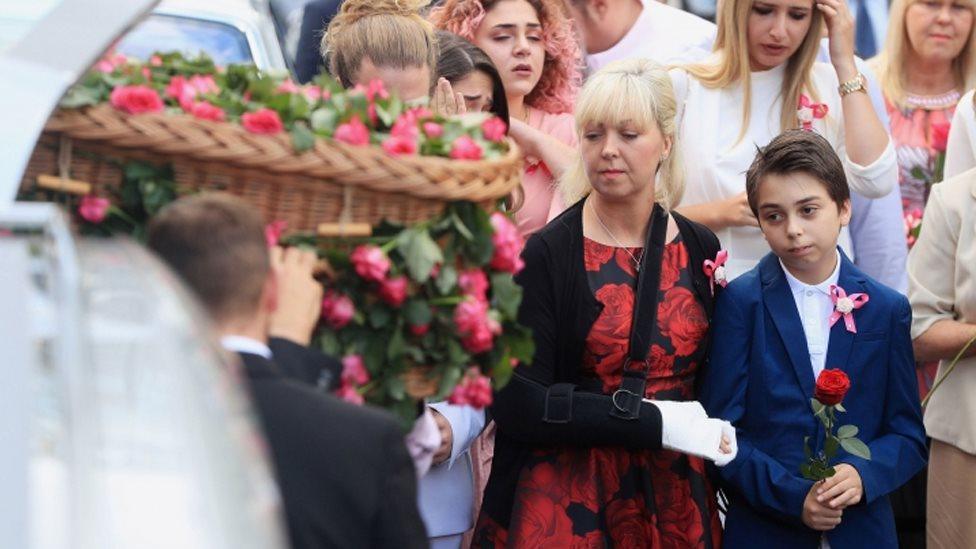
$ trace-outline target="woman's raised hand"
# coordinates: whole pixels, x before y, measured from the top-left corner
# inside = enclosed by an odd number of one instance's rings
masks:
[[[827,29],[830,60],[836,71],[840,82],[845,82],[857,76],[858,72],[854,62],[855,46],[855,22],[845,0],[816,0],[815,6],[823,13]]]
[[[466,113],[466,104],[462,94],[458,92],[454,92],[450,83],[446,78],[440,77],[438,81],[435,89],[431,108],[437,114],[447,117]]]

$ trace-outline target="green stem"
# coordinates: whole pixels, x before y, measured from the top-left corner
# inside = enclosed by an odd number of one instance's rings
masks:
[[[447,296],[449,297],[444,297],[432,299],[428,301],[429,304],[435,306],[457,305],[467,298],[464,296]]]
[[[128,214],[123,210],[113,205],[109,207],[109,213],[118,217],[124,221],[128,223],[134,227],[139,224]]]
[[[943,382],[956,366],[959,361],[976,340],[976,335],[974,335],[958,352],[945,370],[935,382],[926,396],[922,401],[921,406],[925,407],[936,390]]]

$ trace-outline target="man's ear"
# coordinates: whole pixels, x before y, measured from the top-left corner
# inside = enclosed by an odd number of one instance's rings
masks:
[[[848,225],[850,221],[852,214],[852,208],[850,199],[846,199],[838,208],[840,221],[842,227]]]

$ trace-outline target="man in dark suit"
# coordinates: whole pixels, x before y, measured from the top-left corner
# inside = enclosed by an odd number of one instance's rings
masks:
[[[315,359],[300,343],[306,343],[317,319],[322,289],[312,277],[315,255],[297,250],[267,249],[261,217],[247,204],[235,198],[215,193],[183,198],[164,209],[149,225],[148,245],[179,274],[200,299],[214,321],[224,347],[238,353],[246,371],[248,387],[270,447],[277,479],[281,490],[290,539],[294,548],[349,547],[427,547],[426,533],[417,509],[416,474],[404,444],[403,432],[393,418],[382,411],[357,407],[320,392],[301,381],[285,374],[268,344],[269,330],[283,336],[275,345],[293,372],[308,372]]]
[[[328,63],[324,63],[320,49],[321,40],[326,28],[339,9],[342,0],[315,0],[310,2],[305,6],[295,59],[294,67],[296,76],[300,83],[308,83],[319,74],[325,71]]]

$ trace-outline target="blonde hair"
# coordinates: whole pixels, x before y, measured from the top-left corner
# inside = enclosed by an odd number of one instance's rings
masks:
[[[670,155],[659,165],[655,185],[655,201],[667,210],[679,204],[684,189],[679,148],[676,142],[676,116],[677,105],[670,77],[663,66],[648,59],[628,59],[612,62],[587,79],[576,104],[575,117],[575,128],[581,142],[584,129],[589,124],[600,123],[610,126],[617,126],[625,122],[631,123],[643,130],[656,126],[664,137],[672,140]],[[575,161],[560,179],[559,185],[566,204],[575,203],[590,192],[591,188],[581,150]]]
[[[899,108],[904,108],[907,95],[905,88],[906,80],[907,60],[911,46],[906,27],[906,10],[917,0],[894,0],[890,5],[888,28],[884,48],[868,65],[875,70],[885,97]],[[959,55],[951,62],[957,85],[964,91],[976,86],[976,23],[971,28],[969,36]],[[970,10],[976,15],[973,0],[966,0]]]
[[[431,88],[434,82],[437,54],[437,43],[433,26],[420,15],[420,10],[427,4],[427,0],[347,0],[342,3],[339,13],[331,20],[321,41],[321,55],[328,61],[330,71],[344,87],[352,87],[356,74],[365,58],[369,58],[374,65],[400,68],[425,65],[431,69]]]
[[[686,64],[681,67],[705,87],[715,89],[725,88],[741,82],[743,89],[743,115],[737,143],[745,136],[751,114],[751,73],[748,42],[748,22],[754,0],[722,0],[719,4],[719,12],[717,16],[717,32],[714,48],[715,55],[709,61]],[[801,93],[807,93],[815,100],[820,98],[812,80],[812,68],[819,51],[823,17],[820,11],[811,5],[811,24],[801,45],[788,61],[780,94],[783,100],[780,116],[781,131],[798,127],[797,107]]]

